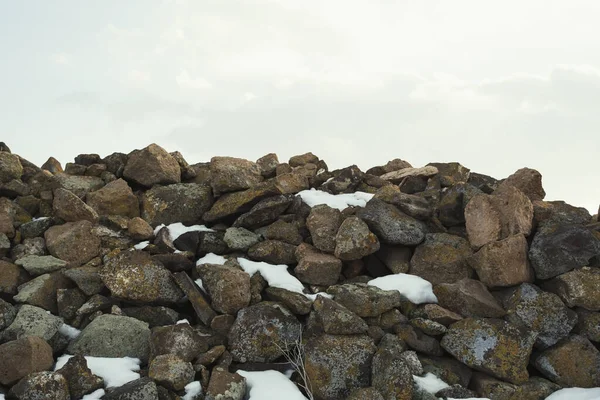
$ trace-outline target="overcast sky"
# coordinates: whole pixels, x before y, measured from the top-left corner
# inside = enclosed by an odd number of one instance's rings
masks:
[[[562,199],[596,213],[600,199],[600,4],[595,0],[531,0],[525,1],[445,0],[394,1],[390,0],[104,0],[100,1],[22,0],[1,2],[0,15],[0,126],[2,139],[17,153],[39,165],[52,155],[64,164],[80,153],[128,152],[155,142],[171,151],[180,150],[190,163],[205,161],[218,154],[254,159],[273,151],[284,161],[294,154],[312,151],[334,168],[356,164],[363,170],[399,157],[419,167],[429,162],[457,161],[477,172],[503,178],[523,166],[541,171],[548,200]]]

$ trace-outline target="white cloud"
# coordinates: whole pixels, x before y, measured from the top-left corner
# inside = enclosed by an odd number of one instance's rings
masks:
[[[191,77],[187,70],[181,70],[181,72],[177,75],[176,80],[177,84],[183,88],[198,89],[208,89],[212,87],[211,83],[205,79],[200,77],[194,78]]]

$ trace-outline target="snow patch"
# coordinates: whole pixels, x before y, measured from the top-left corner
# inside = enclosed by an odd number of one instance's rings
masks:
[[[377,278],[368,282],[368,285],[375,286],[383,290],[396,290],[399,292],[414,304],[431,303],[436,303],[438,302],[437,298],[433,292],[432,284],[424,279],[414,275],[400,273]]]
[[[354,206],[365,207],[366,203],[373,198],[373,194],[363,192],[359,192],[344,194],[340,194],[334,195],[323,191],[317,190],[313,188],[313,189],[301,191],[297,194],[302,198],[303,202],[312,207],[322,204],[325,204],[333,208],[336,208],[342,211],[343,210],[350,206]]]
[[[59,328],[59,333],[66,337],[70,339],[74,339],[78,337],[81,332],[81,331],[69,325],[63,323]]]
[[[177,320],[176,325],[179,324],[186,324],[190,325],[189,321],[187,319],[183,319],[178,321]]]
[[[206,293],[206,291],[203,285],[203,281],[199,278],[196,280],[195,281],[196,285],[205,293]]]
[[[103,389],[99,389],[89,394],[85,395],[80,399],[82,400],[98,400],[100,399],[106,394],[104,390]]]
[[[277,371],[272,370],[262,371],[253,371],[253,372],[238,370],[237,373],[246,379],[248,400],[278,400],[282,399],[291,400],[308,400],[302,394],[296,385],[289,380],[285,375]]]
[[[149,241],[143,241],[133,246],[134,249],[138,250],[142,250],[148,246],[149,245]]]
[[[566,388],[557,391],[552,394],[545,399],[548,400],[575,400],[573,399],[582,400],[600,400],[600,388]]]
[[[202,391],[202,387],[200,382],[198,381],[193,381],[184,387],[185,391],[185,395],[183,396],[182,400],[193,400],[196,396],[200,395]]]
[[[209,264],[224,265],[226,261],[225,257],[211,253],[209,253],[197,260],[196,265],[198,266],[204,264]]]
[[[107,388],[121,386],[129,382],[140,378],[140,374],[134,371],[140,371],[140,360],[135,358],[128,357],[118,358],[109,358],[85,356],[88,367],[95,375],[102,377]],[[63,355],[56,360],[55,371],[63,367],[73,355]]]
[[[208,228],[204,225],[198,225],[186,226],[179,222],[178,223],[174,223],[167,226],[163,224],[157,226],[154,230],[154,235],[157,235],[162,228],[167,227],[171,240],[173,241],[175,240],[184,233],[196,231],[201,232],[214,232],[214,230]]]
[[[431,373],[427,373],[425,376],[421,377],[413,375],[413,379],[416,384],[423,390],[429,393],[434,394],[443,389],[449,387],[449,385],[435,375]]]

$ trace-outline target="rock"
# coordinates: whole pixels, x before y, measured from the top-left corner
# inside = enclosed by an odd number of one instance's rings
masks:
[[[543,226],[535,235],[531,244],[529,252],[529,257],[532,266],[538,279],[549,279],[579,267],[588,265],[590,259],[596,256],[600,255],[600,239],[592,233],[592,231],[584,227],[576,225],[563,225],[549,224]]]
[[[65,173],[71,175],[84,175],[86,171],[87,167],[84,165],[73,163],[68,162],[65,166]]]
[[[441,187],[449,187],[462,182],[467,182],[469,178],[470,174],[470,170],[467,168],[456,162],[451,162],[449,163],[430,163],[426,165],[430,167],[432,166],[438,169],[437,177],[440,181]]]
[[[260,241],[260,236],[244,228],[230,227],[225,231],[224,240],[227,245],[231,250],[235,250],[246,251]]]
[[[276,240],[267,240],[257,243],[248,249],[248,256],[252,259],[258,261],[263,261],[268,263],[277,265],[284,264],[288,265],[297,263],[295,255],[296,246],[291,244]]]
[[[438,169],[433,166],[427,166],[420,168],[403,168],[399,170],[388,172],[380,176],[383,179],[389,181],[393,183],[400,183],[404,179],[410,177],[428,177],[436,175],[438,173]]]
[[[338,209],[332,208],[327,205],[318,205],[313,207],[306,221],[306,225],[311,235],[313,244],[316,248],[325,252],[332,253],[334,252],[336,245],[335,237],[342,223],[342,214]]]
[[[535,333],[522,331],[513,325],[501,320],[491,319],[479,319],[467,318],[451,325],[446,335],[442,338],[441,346],[453,356],[471,368],[490,374],[500,379],[517,384],[524,383],[528,378],[527,365],[535,339]]]
[[[22,305],[12,323],[2,333],[2,340],[7,341],[14,340],[26,337],[38,337],[43,339],[48,342],[54,337],[63,323],[62,319],[46,312],[43,308],[27,305]]]
[[[265,228],[262,234],[267,240],[276,240],[288,243],[294,245],[298,245],[302,243],[303,239],[298,230],[298,228],[295,224],[283,221],[284,220],[278,220]]]
[[[251,295],[250,290],[250,276],[245,272],[237,268],[222,265],[202,264],[197,267],[198,275],[204,284],[204,288],[211,299],[212,308],[221,313],[234,315],[240,310],[246,307],[250,304]]]
[[[3,335],[2,331],[12,323],[17,313],[15,307],[11,304],[5,301],[0,298],[0,337],[4,336]]]
[[[373,255],[378,259],[386,266],[388,270],[395,274],[400,273],[407,273],[410,268],[410,262],[412,255],[412,251],[409,247],[403,246],[396,246],[384,244],[380,244],[380,249]]]
[[[61,188],[71,192],[81,199],[83,199],[87,194],[103,187],[105,183],[102,179],[98,177],[70,175],[66,173],[57,173],[52,179],[52,188],[56,189]]]
[[[23,167],[18,156],[9,152],[0,151],[0,183],[6,183],[14,179],[20,179],[23,174]]]
[[[209,347],[206,337],[200,335],[189,324],[184,323],[174,325],[157,327],[152,329],[150,340],[150,360],[162,355],[171,354],[186,362],[191,362],[199,355],[207,351]]]
[[[59,316],[65,320],[72,320],[77,317],[77,312],[86,302],[87,298],[85,294],[80,290],[76,288],[71,289],[58,289],[56,294],[58,313]]]
[[[216,312],[212,309],[192,279],[184,272],[173,273],[173,276],[177,284],[187,297],[199,318],[205,325],[210,326],[212,319],[216,316]]]
[[[469,263],[476,272],[480,280],[489,287],[506,287],[515,285],[526,282],[533,282],[534,276],[527,257],[528,249],[527,240],[523,234],[517,234],[509,237],[503,240],[486,244],[475,254],[469,258]]]
[[[30,238],[24,239],[22,243],[15,246],[13,246],[11,253],[13,258],[15,260],[28,255],[38,255],[40,256],[48,254],[44,238],[42,237],[36,237],[34,238]],[[0,238],[2,235],[0,233]],[[10,241],[9,246],[10,248]]]
[[[583,308],[579,308],[575,310],[578,316],[577,320],[577,324],[576,331],[582,336],[587,337],[591,341],[596,342],[600,342],[600,313],[596,312],[591,312]]]
[[[309,180],[306,176],[296,173],[286,173],[284,174],[278,174],[274,179],[275,185],[281,194],[294,194],[304,190],[310,189]]]
[[[300,322],[285,308],[281,304],[270,302],[262,302],[243,309],[239,312],[228,336],[228,347],[235,361],[244,362],[271,362],[280,357],[287,346],[292,345],[300,340],[302,329]]]
[[[44,235],[47,247],[50,254],[67,262],[69,266],[79,266],[87,262],[99,254],[101,241],[99,237],[92,232],[92,224],[88,221],[80,221],[76,222],[69,222],[65,224],[53,226],[46,231]]]
[[[319,159],[318,157],[311,152],[309,152],[299,155],[292,156],[289,160],[288,164],[292,167],[297,167],[302,166],[309,163],[316,164],[318,163]]]
[[[41,275],[20,286],[18,294],[13,298],[16,302],[29,304],[43,308],[55,314],[58,312],[56,294],[58,290],[72,287],[72,283],[58,271],[53,273]]]
[[[63,274],[74,282],[82,292],[89,296],[100,293],[105,286],[99,274],[99,268],[92,266],[84,266],[80,267],[72,268],[61,271]]]
[[[544,292],[536,286],[528,283],[521,284],[507,302],[507,312],[506,319],[507,321],[528,331],[537,333],[535,347],[543,349],[550,347],[569,334],[577,322],[577,314],[566,307],[557,295],[550,293]]]
[[[107,184],[103,188],[87,194],[87,204],[95,210],[100,215],[119,215],[131,218],[140,217],[140,209],[138,200],[125,180],[121,179],[117,179]]]
[[[308,340],[305,347],[305,369],[315,398],[327,400],[341,399],[345,398],[355,389],[369,386],[371,379],[371,365],[373,357],[376,351],[376,347],[372,339],[365,335],[342,335],[338,336],[325,334]]]
[[[533,201],[534,211],[534,226],[540,227],[549,224],[575,224],[584,225],[590,222],[592,218],[588,210],[582,207],[575,207],[568,204],[563,201]]]
[[[459,384],[464,387],[468,387],[472,376],[472,370],[462,363],[453,358],[445,357],[436,357],[419,355],[419,359],[423,367],[423,373],[432,373],[450,385]]]
[[[542,186],[542,175],[536,170],[528,168],[522,168],[517,171],[502,181],[498,187],[501,188],[508,185],[513,186],[525,194],[532,202],[538,200],[543,200],[546,194]]]
[[[257,160],[256,163],[260,170],[261,174],[264,178],[270,178],[275,176],[276,168],[279,163],[277,155],[273,153],[270,153],[262,157]]]
[[[476,393],[459,385],[452,385],[435,393],[435,396],[441,398],[465,399],[472,398],[476,398]]]
[[[5,385],[11,385],[29,374],[50,369],[54,362],[52,354],[52,348],[43,339],[33,336],[18,339],[0,345],[0,354],[3,354],[0,358],[0,384]]]
[[[325,333],[335,335],[339,335],[362,334],[367,332],[368,328],[367,324],[357,315],[335,301],[322,296],[317,296],[313,304],[313,307],[323,327]]]
[[[305,315],[309,313],[314,302],[302,294],[284,289],[275,287],[267,287],[265,290],[267,297],[270,301],[279,302],[289,309],[293,313],[297,315]]]
[[[437,206],[437,216],[441,223],[447,227],[460,226],[465,224],[465,208],[469,201],[475,196],[482,193],[482,191],[471,185],[466,183],[459,183],[448,188],[442,192],[442,196]]]
[[[63,172],[63,169],[60,163],[57,159],[53,157],[49,157],[47,161],[40,167],[41,169],[46,170],[54,174],[61,172]]]
[[[471,185],[485,193],[490,194],[497,189],[498,185],[498,181],[494,178],[489,176],[473,172],[471,172],[469,178],[467,182]]]
[[[401,244],[411,246],[421,243],[425,239],[426,228],[423,223],[403,213],[394,206],[377,199],[371,199],[364,208],[358,211],[356,215],[367,223],[371,231],[375,233],[382,242],[390,244]]]
[[[39,219],[33,220],[22,225],[20,227],[21,236],[24,238],[34,238],[39,236],[43,236],[44,232],[53,225],[53,220],[50,218],[41,218]]]
[[[177,160],[161,147],[155,144],[152,144],[141,150],[135,150],[130,153],[126,164],[123,171],[123,177],[127,180],[146,187],[151,187],[157,184],[166,184],[179,183],[181,180],[181,171]]]
[[[173,279],[170,272],[160,263],[152,259],[148,253],[140,251],[127,251],[120,253],[106,261],[104,265],[100,270],[100,277],[113,296],[130,301],[149,303],[161,303],[166,304],[175,303],[183,297],[183,293]]]
[[[173,325],[180,319],[178,312],[170,308],[162,306],[144,306],[140,307],[131,307],[123,308],[123,311],[126,315],[148,323],[150,328],[153,328],[158,326]]]
[[[413,384],[413,380],[411,370],[401,357],[404,350],[403,342],[396,336],[388,334],[382,338],[374,355],[372,362],[371,385],[375,388],[382,394],[384,399],[405,399],[409,400],[412,398]]]
[[[485,396],[486,398],[503,399],[511,399],[516,392],[518,386],[516,385],[499,380],[483,373],[475,372],[473,375],[471,382],[471,386],[476,393],[481,396]]]
[[[552,292],[556,294],[565,302],[568,307],[582,307],[591,311],[600,311],[600,293],[597,288],[600,287],[600,271],[596,268],[585,267],[562,274],[551,280],[544,283],[542,286],[544,290]]]
[[[402,341],[406,343],[411,348],[421,353],[433,356],[441,356],[444,354],[439,342],[434,338],[425,334],[420,330],[408,324],[401,323],[394,326],[393,330]]]
[[[555,392],[561,389],[560,386],[540,377],[534,376],[525,383],[517,387],[510,400],[528,400],[530,399],[541,400],[545,399]]]
[[[403,193],[396,185],[387,185],[379,189],[375,194],[374,198],[382,200],[387,203],[395,205],[397,208],[406,214],[416,219],[425,220],[429,219],[433,214],[433,210],[428,201],[420,196]]]
[[[335,248],[334,253],[336,257],[342,260],[356,260],[364,257],[379,250],[379,241],[375,235],[369,231],[367,224],[357,217],[349,216],[340,226],[335,237]]]
[[[210,162],[211,184],[214,194],[219,195],[223,193],[243,190],[248,189],[263,181],[263,178],[259,166],[255,163],[244,159],[229,157],[213,157]]]
[[[57,400],[70,400],[70,396],[68,384],[66,380],[60,373],[43,371],[30,374],[24,378],[11,388],[9,393],[9,397],[25,400],[44,400],[48,399]]]
[[[82,220],[86,220],[92,223],[96,223],[98,220],[98,214],[89,206],[82,201],[79,197],[67,190],[59,188],[54,191],[53,209],[55,216],[56,216],[68,222],[73,222]]]
[[[351,311],[361,317],[376,317],[388,311],[398,307],[402,304],[402,297],[398,291],[388,291],[382,290],[374,286],[370,286],[365,284],[344,284],[328,287],[327,293],[332,294],[337,302]]]
[[[249,229],[254,229],[273,223],[291,204],[294,198],[289,195],[280,195],[267,198],[260,201],[247,212],[238,217],[233,224],[234,227],[241,227]]]
[[[102,397],[102,400],[159,400],[159,391],[157,386],[151,378],[145,377],[127,383],[114,389]]]
[[[453,283],[465,278],[470,278],[473,273],[467,262],[468,257],[471,256],[472,252],[468,241],[461,237],[443,233],[432,233],[425,236],[425,241],[416,248],[410,262],[410,273],[419,276],[435,285],[442,283]]]
[[[191,363],[187,362],[172,354],[165,354],[155,357],[151,362],[149,368],[148,376],[158,383],[171,390],[180,391],[189,383],[193,381],[195,373]]]
[[[93,374],[89,368],[88,368],[86,359],[80,355],[76,355],[71,357],[64,366],[56,371],[56,373],[61,374],[67,382],[71,399],[79,399],[95,390],[103,388],[104,382],[102,378]]]
[[[447,330],[444,325],[435,321],[424,318],[417,317],[412,319],[409,321],[411,325],[421,331],[427,335],[434,336],[439,336],[445,334]]]
[[[464,279],[452,284],[447,283],[441,284],[434,287],[434,293],[438,299],[439,305],[465,317],[479,317],[500,318],[505,315],[505,311],[498,302],[481,282],[471,279]]]
[[[162,224],[168,225],[172,223],[179,222],[187,225],[191,225],[201,221],[203,214],[210,209],[214,201],[212,195],[211,189],[207,186],[191,183],[182,183],[164,186],[157,186],[145,192],[142,198],[142,218],[151,225],[155,226]]]
[[[146,323],[130,317],[105,314],[97,317],[88,325],[82,330],[80,335],[69,344],[68,349],[68,354],[80,354],[85,356],[102,357],[128,357],[139,358],[144,363],[148,361],[150,329]]]
[[[308,284],[329,286],[337,283],[341,272],[342,262],[332,255],[319,252],[309,245],[301,245],[296,248],[296,258],[299,264],[295,267],[294,271],[298,279],[303,282]]]
[[[204,221],[209,222],[213,222],[231,216],[249,211],[257,202],[266,197],[282,194],[280,190],[272,185],[269,181],[262,184],[256,185],[252,188],[244,191],[230,193],[220,196],[209,210],[203,216]]]
[[[130,237],[135,240],[148,240],[152,238],[154,234],[152,227],[145,221],[141,218],[135,217],[128,221],[127,229]]]
[[[362,182],[364,175],[356,165],[353,165],[342,169],[331,178],[321,185],[322,190],[333,194],[348,193],[354,193],[361,182]]]
[[[384,400],[384,397],[380,394],[378,390],[372,387],[365,388],[360,388],[353,390],[347,398],[347,400]]]
[[[592,343],[587,339],[578,335],[572,335],[554,346],[543,351],[539,354],[534,356],[532,361],[535,367],[546,377],[552,381],[564,387],[575,387],[588,388],[600,386],[600,376],[597,372],[600,368],[600,353]]]
[[[444,308],[436,304],[424,304],[420,306],[411,313],[411,318],[419,318],[417,317],[425,318],[443,325],[447,326],[464,318],[460,315]]]
[[[474,248],[478,248],[490,242],[503,239],[521,233],[528,237],[532,229],[533,215],[533,206],[530,200],[520,191],[511,185],[497,189],[492,195],[483,194],[474,196],[465,208],[466,227],[470,243]]]
[[[206,400],[242,400],[245,398],[247,389],[246,386],[246,379],[238,374],[236,373],[230,373],[221,368],[215,368],[212,372],[206,394]]]
[[[27,272],[33,276],[36,276],[57,271],[65,267],[68,264],[64,261],[59,259],[52,256],[45,256],[29,255],[19,259],[15,261],[15,264],[23,267]]]

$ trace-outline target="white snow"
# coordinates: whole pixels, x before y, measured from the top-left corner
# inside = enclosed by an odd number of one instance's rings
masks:
[[[189,326],[189,321],[187,319],[183,319],[178,321],[177,320],[176,324],[188,324]]]
[[[225,264],[226,260],[225,257],[211,253],[209,253],[197,260],[196,265],[198,266],[204,264],[212,264],[221,265]]]
[[[205,232],[214,232],[214,230],[208,228],[204,225],[198,225],[186,226],[179,222],[178,223],[174,223],[167,226],[171,240],[176,240],[180,236],[185,233],[194,231]],[[157,226],[154,230],[155,236],[166,225],[162,224]]]
[[[195,280],[196,285],[205,293],[206,293],[206,291],[203,285],[203,281],[199,278]]]
[[[5,395],[1,393],[0,394],[0,400],[5,400]]]
[[[197,395],[201,394],[202,390],[201,382],[197,381],[193,381],[185,386],[184,388],[186,392],[182,400],[193,400]]]
[[[149,241],[143,241],[133,246],[135,250],[142,250],[148,246],[149,245]]]
[[[82,400],[98,400],[102,398],[105,394],[105,392],[103,389],[99,389],[89,394],[85,395],[80,399]]]
[[[103,378],[105,383],[105,387],[117,387],[129,382],[140,378],[140,374],[133,371],[139,371],[140,367],[140,360],[135,358],[128,357],[118,358],[109,358],[85,356],[87,364],[92,373]],[[63,355],[57,359],[55,371],[63,367],[73,355]]]
[[[399,292],[414,304],[431,303],[437,303],[437,298],[433,292],[432,284],[424,279],[414,275],[400,273],[376,278],[368,282],[368,285],[375,286],[383,290],[396,290]]]
[[[272,370],[262,371],[253,371],[253,372],[238,370],[237,373],[246,378],[248,400],[278,400],[282,399],[291,400],[308,400],[302,394],[296,385],[292,382],[283,374],[277,371]]]
[[[81,331],[69,325],[63,323],[59,328],[59,332],[64,336],[65,336],[70,339],[74,339],[78,337],[81,332]]]
[[[243,270],[251,276],[253,276],[256,272],[260,272],[261,276],[267,281],[270,287],[275,287],[302,294],[314,301],[316,298],[317,294],[308,294],[303,293],[304,287],[302,283],[295,277],[288,272],[287,265],[281,264],[279,265],[269,264],[265,262],[259,262],[253,261],[243,258],[237,258],[238,261]],[[320,295],[331,298],[331,296],[325,293],[317,293]]]
[[[366,204],[374,195],[369,193],[359,192],[333,195],[323,191],[314,189],[305,190],[298,193],[301,197],[304,203],[312,207],[317,205],[324,204],[336,209],[343,210],[350,206],[355,206],[364,207]]]
[[[429,393],[434,394],[443,389],[449,387],[449,385],[435,375],[431,373],[427,373],[425,376],[421,377],[413,375],[413,379],[416,384],[423,390]]]
[[[600,388],[566,388],[557,391],[552,394],[545,399],[548,400],[575,400],[573,399],[582,400],[600,400]]]

